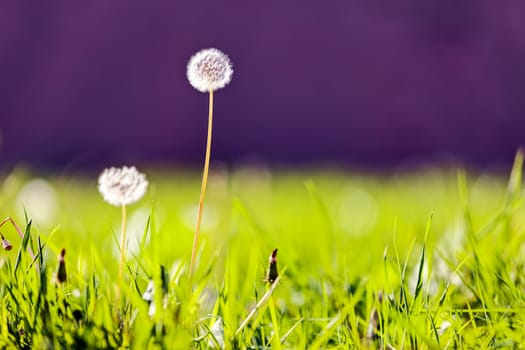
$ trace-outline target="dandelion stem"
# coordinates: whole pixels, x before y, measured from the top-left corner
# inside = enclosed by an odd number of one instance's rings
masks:
[[[194,236],[192,251],[189,274],[192,275],[195,267],[195,262],[197,253],[198,245],[198,241],[201,223],[208,177],[209,166],[211,151],[212,130],[213,112],[213,91],[214,90],[210,89],[209,94],[209,111],[208,128],[205,161],[203,173],[201,189],[199,203]]]
[[[119,272],[119,282],[122,282],[123,277],[123,273],[124,257],[125,253],[126,231],[126,205],[122,205],[122,219],[121,230],[120,251]]]

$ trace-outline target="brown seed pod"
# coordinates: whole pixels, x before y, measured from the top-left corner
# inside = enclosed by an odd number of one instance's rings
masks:
[[[267,273],[265,280],[271,284],[273,284],[275,280],[276,280],[278,276],[277,261],[276,255],[277,255],[278,250],[277,248],[272,251],[272,252],[269,258],[269,265]]]
[[[67,274],[65,262],[64,256],[65,258],[65,248],[63,248],[60,253],[59,258],[59,262],[58,269],[56,277],[58,283],[65,283],[67,279]]]
[[[2,248],[6,250],[6,251],[10,251],[12,248],[12,246],[10,242],[1,234],[0,235]]]

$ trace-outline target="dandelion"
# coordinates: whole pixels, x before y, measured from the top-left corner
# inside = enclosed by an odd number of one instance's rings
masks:
[[[141,199],[144,195],[147,189],[148,185],[145,175],[141,173],[134,167],[124,167],[120,168],[111,168],[105,169],[99,177],[98,182],[98,188],[105,201],[114,206],[121,206],[122,210],[122,216],[119,270],[119,280],[122,279],[125,249],[126,233],[126,205],[134,203]]]
[[[50,225],[55,222],[59,209],[59,204],[57,191],[51,183],[41,178],[35,178],[25,183],[20,189],[16,198],[16,203],[19,208],[19,215],[24,218],[25,212],[29,213],[34,221],[44,225]]]
[[[199,51],[199,52],[192,56],[187,66],[187,77],[191,85],[196,89],[204,93],[220,89],[227,85],[231,80],[233,72],[231,62],[227,55],[220,51],[214,48],[210,48]]]
[[[127,167],[125,166],[121,168],[112,167],[104,170],[100,176],[98,182],[98,188],[105,201],[112,205],[117,206],[128,205],[136,202],[143,197],[147,189],[148,185],[145,175],[141,173],[134,167]]]
[[[213,92],[226,86],[231,80],[233,72],[231,62],[227,55],[216,49],[210,48],[199,51],[192,56],[187,66],[187,77],[191,85],[196,89],[202,92],[209,92],[209,108],[208,129],[206,151],[200,197],[193,243],[189,274],[192,275],[195,263],[201,222],[207,182],[211,149],[213,110]]]

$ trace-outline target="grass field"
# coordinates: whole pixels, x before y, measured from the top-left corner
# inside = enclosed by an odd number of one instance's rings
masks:
[[[486,348],[525,348],[524,262],[525,214],[521,184],[522,158],[518,155],[509,183],[507,175],[474,174],[453,170],[429,169],[417,172],[376,175],[347,173],[340,171],[272,171],[262,168],[245,168],[232,171],[212,167],[208,189],[197,268],[190,280],[188,270],[200,182],[200,173],[145,170],[151,186],[145,198],[128,208],[128,254],[124,282],[118,283],[118,233],[120,229],[120,210],[105,203],[97,192],[96,176],[74,177],[52,176],[40,181],[21,169],[3,177],[0,196],[1,219],[10,216],[26,234],[23,242],[9,221],[0,230],[14,248],[0,253],[0,347],[18,349],[62,348],[207,349],[312,349],[393,348],[397,349]],[[269,254],[277,247],[279,279],[272,284],[265,282]],[[58,255],[64,247],[67,281],[57,283]],[[151,278],[155,289],[150,306],[143,296]],[[31,246],[36,258],[32,259],[25,246]]]

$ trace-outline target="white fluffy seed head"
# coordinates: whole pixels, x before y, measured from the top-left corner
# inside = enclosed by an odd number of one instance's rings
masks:
[[[154,300],[154,289],[155,291],[154,281],[152,280],[150,280],[145,291],[142,296],[143,300],[147,301],[148,302],[153,302]]]
[[[196,89],[202,92],[208,92],[211,90],[217,90],[222,88],[230,82],[233,72],[231,61],[228,56],[219,50],[212,48],[208,48],[200,51],[193,55],[189,61],[187,67],[187,77],[191,85]]]
[[[112,167],[104,170],[99,177],[98,182],[98,188],[105,201],[113,205],[118,206],[131,204],[141,199],[147,190],[148,184],[144,174],[140,173],[135,167],[127,167],[125,166],[121,168]]]

